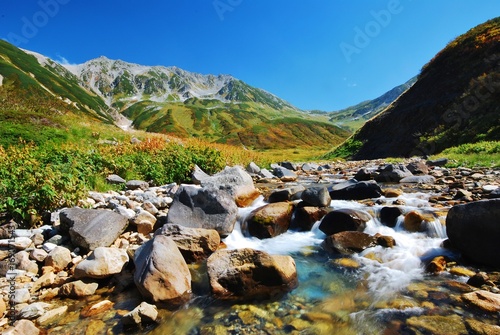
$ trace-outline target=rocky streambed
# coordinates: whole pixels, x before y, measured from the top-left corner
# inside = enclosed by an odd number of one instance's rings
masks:
[[[232,167],[210,177],[197,168],[193,172],[193,184],[152,186],[142,181],[125,181],[117,176],[109,176],[109,183],[125,183],[126,192],[92,193],[77,206],[46,215],[43,226],[30,230],[17,229],[14,221],[1,227],[0,262],[2,298],[0,302],[1,324],[4,334],[363,334],[498,334],[500,303],[500,243],[500,198],[500,171],[489,169],[443,168],[443,161],[428,162],[415,160],[392,164],[380,160],[372,161],[298,165],[286,162],[274,165],[270,172],[251,164],[245,168]]]

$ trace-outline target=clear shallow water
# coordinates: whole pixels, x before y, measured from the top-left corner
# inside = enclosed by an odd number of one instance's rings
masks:
[[[157,326],[134,330],[124,330],[119,321],[121,315],[138,305],[138,292],[133,288],[112,297],[117,303],[114,309],[104,316],[99,316],[105,327],[93,333],[88,331],[91,320],[68,316],[68,322],[48,334],[185,334],[192,335],[237,334],[380,334],[394,322],[403,322],[409,317],[423,314],[427,309],[439,307],[438,314],[456,313],[462,315],[467,314],[449,298],[448,279],[461,280],[450,275],[430,276],[424,273],[423,260],[431,259],[434,255],[450,254],[440,246],[446,235],[443,223],[446,210],[432,208],[428,202],[429,195],[422,193],[411,193],[399,197],[405,204],[402,208],[405,213],[416,209],[434,218],[430,223],[429,233],[409,233],[402,228],[402,216],[395,228],[383,226],[376,217],[383,205],[368,206],[354,201],[332,201],[331,205],[334,209],[349,208],[365,211],[372,217],[364,231],[372,235],[378,233],[394,237],[397,245],[393,248],[372,247],[350,258],[361,265],[356,269],[348,268],[337,265],[336,261],[344,256],[330,255],[320,246],[326,236],[318,230],[319,222],[308,232],[296,232],[290,231],[275,238],[262,240],[246,236],[240,225],[252,210],[265,204],[261,197],[250,208],[240,209],[240,219],[232,234],[223,240],[229,249],[252,248],[274,254],[289,255],[293,257],[297,267],[299,286],[291,292],[272,301],[237,303],[218,302],[210,297],[204,266],[192,267],[194,299],[180,309],[172,311],[160,310],[161,323]]]

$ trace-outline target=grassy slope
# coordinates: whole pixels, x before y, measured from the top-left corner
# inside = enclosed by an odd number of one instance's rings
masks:
[[[323,147],[328,145],[341,143],[350,133],[320,119],[291,110],[280,111],[251,102],[227,104],[216,100],[205,100],[191,99],[183,103],[153,103],[145,101],[137,103],[125,109],[123,114],[134,121],[134,127],[157,133],[173,134],[183,137],[194,136],[213,142],[224,143],[243,146],[254,149],[273,149]]]
[[[467,143],[500,140],[500,18],[496,18],[476,27],[453,41],[423,68],[417,82],[404,94],[381,114],[369,121],[348,140],[345,145],[339,147],[327,156],[332,157],[341,153],[355,159],[363,159],[436,154],[447,148]]]
[[[68,99],[73,103],[75,108],[67,107],[76,113],[81,113],[99,120],[111,123],[112,119],[104,112],[108,109],[102,99],[82,88],[79,84],[77,78],[69,73],[63,76],[56,70],[59,65],[55,63],[50,63],[50,67],[42,67],[34,56],[28,54],[4,41],[0,40],[0,75],[4,76],[4,81],[14,83],[17,88],[25,90],[28,94],[32,94],[41,97],[50,95],[57,98]]]

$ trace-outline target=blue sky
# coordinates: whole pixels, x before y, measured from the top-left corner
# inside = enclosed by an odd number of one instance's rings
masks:
[[[104,55],[110,58],[146,65],[177,66],[186,70],[206,74],[230,74],[252,85],[269,91],[303,109],[337,110],[378,96],[418,74],[422,66],[454,38],[479,24],[500,14],[500,0],[313,0],[140,0],[0,0],[0,37],[20,47],[38,52],[57,60],[77,64]]]

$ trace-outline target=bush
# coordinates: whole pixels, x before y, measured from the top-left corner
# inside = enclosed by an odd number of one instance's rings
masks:
[[[209,173],[213,173],[225,167],[225,162],[220,152],[212,148],[193,145],[189,146],[173,143],[168,143],[159,138],[145,141],[138,145],[122,144],[115,146],[105,145],[95,146],[74,144],[61,147],[44,147],[29,143],[23,142],[16,146],[10,146],[6,149],[0,146],[0,212],[6,212],[26,225],[33,214],[68,206],[74,206],[80,199],[84,199],[89,190],[97,190],[102,187],[103,181],[108,174],[115,173],[130,179],[139,179],[148,181],[158,185],[174,182],[185,182],[189,180],[194,163]]]

